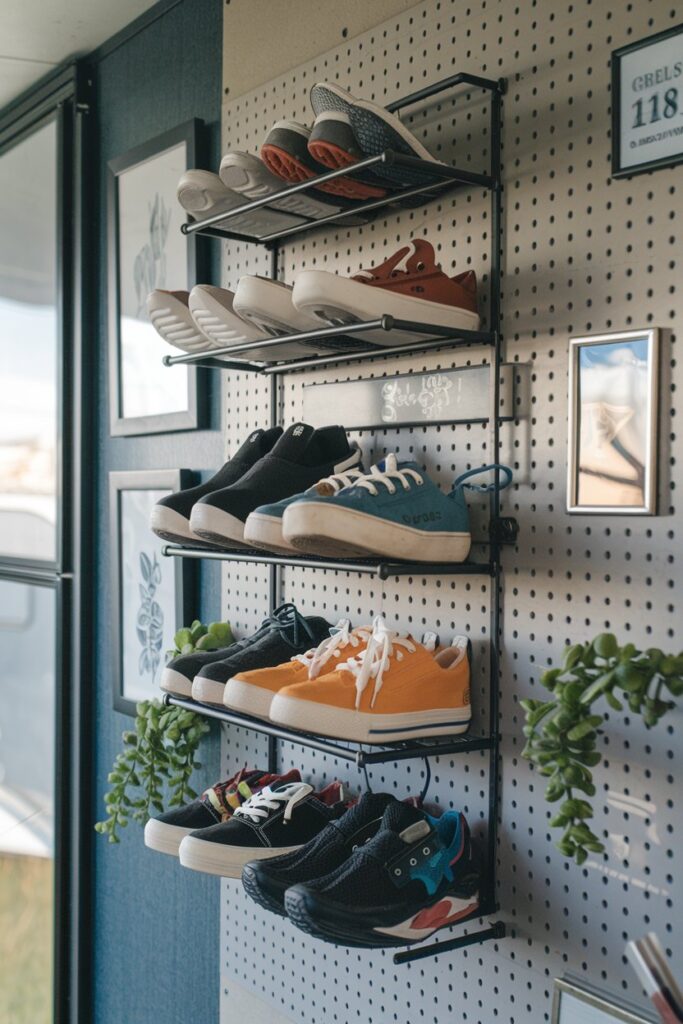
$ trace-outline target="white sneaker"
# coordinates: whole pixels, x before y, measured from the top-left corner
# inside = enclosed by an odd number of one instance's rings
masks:
[[[168,291],[155,288],[147,297],[146,303],[150,320],[159,335],[169,344],[185,352],[192,353],[208,350],[216,346],[201,330],[193,320],[188,304],[189,294],[185,291]]]
[[[298,311],[292,301],[292,287],[283,282],[255,275],[247,275],[240,278],[234,300],[234,310],[243,318],[253,323],[262,330],[271,334],[286,334],[320,329],[321,324],[319,319],[305,311]],[[307,347],[307,354],[312,356],[319,352],[333,351],[334,347],[316,342]]]
[[[177,198],[183,208],[195,219],[202,219],[211,215],[230,211],[246,203],[248,197],[228,188],[217,174],[199,169],[191,169],[182,174],[177,187]],[[214,225],[246,234],[253,234],[260,237],[304,223],[304,218],[274,210],[269,207],[262,207],[249,213]]]

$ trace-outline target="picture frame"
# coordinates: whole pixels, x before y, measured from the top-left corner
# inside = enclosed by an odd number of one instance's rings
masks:
[[[113,437],[199,429],[207,423],[207,381],[205,372],[192,365],[179,365],[170,370],[162,364],[162,357],[175,351],[157,333],[147,317],[146,296],[155,288],[189,291],[207,268],[205,242],[180,230],[187,217],[176,198],[177,183],[184,170],[197,166],[203,153],[203,121],[193,118],[108,162],[107,210],[108,258],[108,333],[110,433]]]
[[[172,649],[175,631],[194,617],[191,567],[185,559],[163,557],[162,550],[165,542],[154,534],[149,525],[149,514],[154,504],[165,495],[192,485],[195,474],[185,469],[167,470],[115,471],[109,472],[111,625],[113,636],[112,693],[115,710],[134,716],[137,701],[159,696],[159,679],[165,663],[166,650]]]
[[[573,513],[652,515],[657,514],[658,450],[659,331],[654,327],[641,330],[572,337],[569,344],[568,450],[567,511]]]
[[[612,178],[628,177],[666,167],[672,167],[683,161],[683,133],[681,129],[683,109],[683,23],[617,49],[611,55],[612,131]]]
[[[646,1016],[635,1007],[617,1005],[608,998],[563,978],[554,980],[551,1020],[551,1024],[655,1024],[655,1017]]]

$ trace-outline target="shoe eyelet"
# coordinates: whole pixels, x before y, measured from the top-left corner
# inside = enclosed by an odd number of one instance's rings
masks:
[[[421,271],[425,269],[425,264],[423,261],[419,261],[416,265],[416,270]]]
[[[399,876],[403,873],[402,872],[400,868],[396,868],[395,870],[394,868],[394,874],[395,876]]]
[[[431,851],[429,847],[424,847],[422,851],[423,855],[425,855],[425,856],[429,855]]]
[[[411,866],[416,866],[417,864],[417,859],[415,858],[410,858],[409,862]]]

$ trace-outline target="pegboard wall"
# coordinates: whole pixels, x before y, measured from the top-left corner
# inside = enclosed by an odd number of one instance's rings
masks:
[[[503,495],[503,512],[518,517],[519,543],[503,553],[501,668],[502,797],[500,810],[498,896],[508,938],[395,968],[389,951],[358,951],[319,943],[250,903],[238,882],[222,882],[222,1022],[236,1020],[228,988],[231,978],[295,1024],[367,1022],[505,1024],[550,1021],[552,978],[565,973],[645,1006],[643,995],[622,955],[626,940],[654,929],[680,967],[683,935],[673,904],[682,854],[675,839],[681,811],[674,759],[682,722],[679,710],[653,731],[611,711],[603,740],[604,762],[596,771],[595,828],[608,850],[577,868],[554,849],[542,779],[519,757],[523,744],[520,698],[544,695],[538,678],[565,645],[609,629],[639,645],[681,648],[681,512],[674,500],[683,480],[672,447],[682,372],[675,358],[683,311],[677,291],[681,264],[680,168],[620,181],[610,181],[609,51],[676,24],[676,10],[663,0],[615,5],[609,0],[567,2],[430,0],[224,106],[223,147],[256,151],[273,121],[285,117],[311,122],[307,91],[316,81],[328,79],[383,104],[460,70],[509,81],[503,107],[503,327],[507,360],[518,364],[530,388],[516,421],[502,428],[502,460],[515,467],[515,487]],[[655,518],[570,516],[565,512],[567,353],[569,335],[647,326],[664,327],[660,515]],[[281,575],[281,599],[294,600],[302,611],[363,622],[380,611],[405,630],[467,633],[474,642],[473,729],[487,728],[489,581],[478,577],[417,578],[383,583],[351,574],[286,568]],[[476,269],[486,308],[490,219],[488,197],[473,188],[416,210],[392,212],[368,226],[313,234],[283,246],[279,276],[290,283],[299,269],[316,266],[347,274],[381,261],[413,236],[430,238],[445,270]],[[444,487],[461,471],[490,459],[485,423],[356,433],[369,463],[391,449],[422,462]],[[486,172],[490,155],[486,105],[481,93],[458,90],[411,112],[406,119],[436,157]],[[301,417],[303,383],[481,363],[489,352],[475,347],[332,368],[284,377],[278,398],[284,426]],[[486,829],[487,755],[475,753],[434,760],[430,800],[463,809],[477,832]],[[251,429],[270,420],[270,380],[226,372],[223,381],[226,451],[234,451]],[[243,632],[255,629],[268,609],[268,569],[232,563],[223,567],[224,614]],[[320,783],[337,776],[360,789],[362,777],[328,756],[282,743],[279,761]],[[223,285],[234,288],[243,273],[268,273],[268,254],[259,247],[228,241],[224,250]],[[225,726],[223,749],[226,775],[243,763],[265,763],[265,739]],[[372,788],[415,794],[424,780],[420,761],[372,768]],[[474,527],[482,536],[487,510],[474,500]]]

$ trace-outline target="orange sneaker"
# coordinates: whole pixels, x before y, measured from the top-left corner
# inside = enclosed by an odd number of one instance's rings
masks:
[[[408,636],[402,636],[388,628],[382,618],[375,619],[372,636],[363,654],[350,659],[319,678],[290,685],[278,690],[270,706],[271,721],[300,730],[353,741],[380,744],[415,738],[457,734],[467,731],[471,718],[470,695],[470,645],[466,638],[457,636],[449,647],[432,650]]]
[[[268,718],[272,699],[281,688],[315,679],[320,675],[324,668],[329,672],[331,659],[348,659],[365,648],[372,634],[372,627],[361,627],[351,630],[349,621],[343,618],[317,648],[313,648],[301,655],[296,655],[289,661],[273,667],[242,672],[229,679],[225,687],[223,701],[228,708],[257,717]]]

